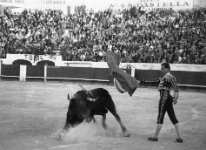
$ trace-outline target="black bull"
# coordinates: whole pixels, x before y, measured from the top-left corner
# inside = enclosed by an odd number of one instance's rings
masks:
[[[106,120],[106,114],[109,110],[116,119],[120,125],[124,136],[130,136],[130,135],[127,131],[126,127],[122,123],[120,118],[116,111],[115,105],[108,91],[102,88],[97,88],[89,91],[83,90],[78,91],[70,98],[68,94],[68,100],[70,100],[67,113],[66,122],[64,126],[64,130],[66,130],[69,128],[79,124],[83,122],[84,121],[89,122],[93,120],[95,123],[94,115],[101,115],[102,117],[102,125],[104,129],[107,129]]]

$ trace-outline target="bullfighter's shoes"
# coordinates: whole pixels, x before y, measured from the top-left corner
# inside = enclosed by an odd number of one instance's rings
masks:
[[[183,139],[179,138],[177,138],[176,141],[178,143],[183,143]]]
[[[149,137],[148,140],[150,141],[154,141],[154,142],[158,141],[158,138],[153,137]]]

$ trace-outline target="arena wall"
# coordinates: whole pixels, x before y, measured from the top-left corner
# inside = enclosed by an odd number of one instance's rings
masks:
[[[45,81],[52,80],[65,80],[88,81],[95,81],[113,83],[113,78],[109,70],[106,62],[70,62],[66,61],[68,62],[63,62],[68,66],[29,66],[31,65],[26,66],[25,80],[32,79],[41,79]],[[180,64],[171,64],[172,73],[177,77],[177,82],[179,86],[198,87],[206,87],[206,65]],[[161,74],[160,71],[160,64],[138,63],[120,63],[120,67],[126,70],[131,74],[134,69],[134,75],[136,79],[141,80],[153,80],[159,78]],[[0,68],[1,78],[17,78],[23,80],[20,76],[21,72],[20,65],[14,65],[2,64]]]

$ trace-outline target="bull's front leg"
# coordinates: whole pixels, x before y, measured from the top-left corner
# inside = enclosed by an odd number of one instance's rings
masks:
[[[96,118],[95,120],[94,116],[91,116],[94,124],[95,122],[96,124]]]
[[[66,118],[66,121],[63,127],[60,131],[56,136],[56,139],[60,141],[62,140],[64,135],[66,134],[64,133],[67,133],[72,126],[71,123],[72,115],[70,111],[68,110]]]
[[[68,131],[71,126],[71,124],[68,124],[66,121],[65,123],[62,130],[67,131]]]
[[[108,128],[107,124],[106,123],[106,114],[103,114],[102,117],[102,125],[105,130],[109,129]]]
[[[63,140],[66,133],[68,133],[69,129],[73,126],[72,125],[67,123],[66,121],[63,127],[57,134],[55,137],[58,141],[62,141]]]
[[[93,120],[94,121],[95,120],[93,116],[91,114],[91,109],[88,108],[86,112],[85,119],[86,122],[89,123]]]
[[[74,114],[73,116],[70,110],[68,110],[66,118],[66,121],[63,127],[64,128],[62,129],[67,131],[71,126],[72,120],[74,116]]]

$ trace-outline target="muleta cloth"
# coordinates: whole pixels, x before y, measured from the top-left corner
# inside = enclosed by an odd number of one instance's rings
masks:
[[[114,78],[114,85],[120,93],[128,92],[129,95],[132,96],[138,85],[136,79],[125,72],[121,69],[119,68],[120,60],[120,55],[116,54],[111,51],[107,51],[106,56],[106,60],[112,75]]]

